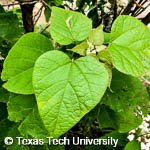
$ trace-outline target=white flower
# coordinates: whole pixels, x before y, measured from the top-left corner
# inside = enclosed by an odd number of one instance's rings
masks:
[[[4,59],[1,55],[1,51],[0,53],[0,60],[4,60]]]
[[[147,145],[146,147],[145,143],[141,142],[141,145],[142,149],[148,150],[147,149]]]
[[[128,5],[129,1],[130,0],[117,0],[117,10],[118,14]]]
[[[90,53],[96,54],[96,50],[94,50]]]
[[[91,42],[87,41],[90,51],[91,50],[95,49],[94,48],[94,46]]]
[[[132,134],[127,137],[131,142],[133,140],[135,136]]]
[[[108,2],[104,4],[104,7],[111,8],[111,3]]]
[[[78,8],[76,5],[76,1],[78,0],[74,0],[71,2],[67,1],[63,1],[63,4],[65,4],[69,6],[72,10],[74,10]],[[64,7],[67,9],[68,9],[68,7]]]
[[[0,60],[4,60],[4,59],[0,54]]]
[[[110,11],[111,10],[106,7],[104,7],[104,12],[107,14],[110,12]]]
[[[150,149],[150,122],[149,124],[150,120],[150,115],[147,115],[147,117],[144,117],[142,113],[141,117],[142,115],[143,120],[142,124],[136,129],[135,130],[131,130],[129,133],[128,139],[131,141],[132,140],[133,140],[135,132],[138,130],[139,127],[141,130],[141,132],[138,138],[137,139],[140,144],[141,142],[141,149],[144,150],[150,150],[149,147]],[[142,142],[143,141],[145,142]]]
[[[127,0],[117,0],[117,5],[120,6],[126,7],[127,6],[129,1]]]
[[[86,55],[90,55],[91,52],[89,48],[88,48],[86,52]]]
[[[150,148],[150,140],[148,139],[149,140],[147,144],[146,145],[147,148]]]
[[[138,142],[141,142],[142,138],[140,137],[137,138]]]
[[[148,115],[145,119],[145,121],[150,121],[150,115]]]

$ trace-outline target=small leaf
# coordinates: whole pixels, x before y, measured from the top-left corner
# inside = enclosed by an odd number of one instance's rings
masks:
[[[92,24],[91,20],[87,18],[87,17],[82,14],[77,12],[71,11],[56,7],[52,7],[52,22],[50,26],[50,31],[53,39],[60,44],[65,45],[67,45],[72,43],[75,41],[82,41],[88,37],[89,33],[90,33],[92,28]]]
[[[54,0],[55,5],[58,6],[62,4],[63,2],[63,0]]]
[[[101,45],[99,46],[95,46],[97,52],[99,52],[106,49],[107,47],[105,45]]]
[[[97,57],[96,53],[92,52],[89,53],[89,50],[87,50],[86,53],[87,56],[89,56],[93,57],[99,61],[98,57]]]
[[[104,42],[104,35],[103,30],[103,26],[101,23],[101,25],[92,31],[89,35],[89,42],[90,42],[94,45],[99,46],[103,44]]]
[[[105,112],[104,114],[102,110],[101,113],[99,117],[101,119],[100,123],[105,125],[102,125],[104,128],[107,124],[107,127],[111,127],[110,121],[106,121],[110,119],[113,123],[117,124],[115,128],[116,129],[121,133],[130,131],[131,130],[136,128],[140,125],[142,121],[142,117],[139,115],[139,111],[143,113],[144,116],[148,116],[147,115],[148,108],[147,108],[149,100],[149,96],[146,89],[141,81],[137,78],[130,76],[124,74],[117,71],[118,70],[113,70],[113,73],[111,87],[112,92],[108,90],[107,91],[103,97],[101,104],[103,104],[109,107],[108,113],[107,117]],[[102,122],[102,118],[107,118],[105,117],[109,118],[104,122]]]
[[[18,141],[16,137],[21,137],[20,132],[18,130],[19,123],[15,123],[17,124],[12,124],[14,125],[10,127],[9,125],[6,126],[8,130],[6,137],[12,137],[13,139],[13,144],[8,146],[7,145],[7,150],[23,150],[21,149],[26,150],[25,146],[24,145],[20,145],[19,146]]]
[[[99,138],[104,139],[105,139],[109,137],[111,137],[115,139],[118,139],[118,144],[117,142],[118,146],[122,146],[124,147],[127,143],[128,141],[127,136],[128,138],[128,133],[118,133],[117,131],[113,131],[109,133],[108,133],[101,137]]]
[[[110,107],[113,110],[118,112],[123,111],[127,108],[131,108],[133,110],[133,114],[136,111],[138,111],[137,106],[140,106],[142,111],[144,115],[148,115],[143,112],[147,112],[147,108],[149,100],[149,96],[147,91],[143,83],[137,78],[130,76],[124,74],[117,71],[118,70],[113,70],[112,75],[112,79],[111,88],[113,92],[111,92],[108,90],[102,100],[101,103],[106,105]]]
[[[9,106],[7,106],[9,117],[8,115],[9,120],[13,121],[18,122],[26,118],[26,117],[30,112],[31,114],[31,112],[33,108],[36,104],[35,97],[32,95],[20,95],[11,93],[10,96],[9,101],[7,105]]]
[[[54,51],[48,52],[44,54],[36,61],[33,74],[33,84],[37,100],[38,108],[42,119],[46,127],[49,132],[50,136],[58,138],[61,135],[68,131],[72,127],[87,113],[91,110],[98,104],[106,89],[108,84],[108,74],[106,70],[102,64],[98,62],[95,58],[88,56],[80,58],[74,61],[70,59],[67,55],[59,51]]]
[[[29,113],[24,120],[25,121],[22,121],[18,129],[19,129],[19,130],[21,134],[21,135],[26,136],[30,136],[36,139],[46,139],[47,136],[48,138],[48,132],[45,128],[42,121],[38,111],[37,106],[36,106],[31,110],[33,111]]]
[[[108,64],[105,63],[104,66],[108,72],[109,78],[108,86],[111,91],[111,87],[112,75],[112,67]]]
[[[99,112],[98,119],[100,127],[101,128],[109,128],[116,129],[117,128],[116,115],[114,111],[110,109],[109,108],[109,107],[103,105],[98,109],[100,109]]]
[[[137,142],[139,141],[134,140],[130,142],[126,145],[124,150],[141,150],[141,147],[139,143]]]
[[[88,43],[86,42],[82,42],[82,43],[78,45],[71,49],[67,49],[69,50],[79,54],[83,56],[87,55],[86,54],[86,51],[88,47]]]
[[[99,51],[98,54],[98,58],[102,61],[110,65],[112,64],[113,59],[111,54],[110,51],[109,51],[106,49]]]
[[[110,33],[104,32],[104,44],[109,44],[110,42]]]
[[[125,133],[130,131],[136,128],[142,123],[142,119],[140,115],[137,115],[137,116],[134,114],[132,109],[130,108],[126,108],[123,110],[119,112],[116,112],[112,110],[108,107],[107,106],[103,106],[101,107],[100,108],[99,114],[98,118],[100,126],[100,128],[111,128],[116,130],[120,133]]]
[[[8,91],[21,94],[31,94],[33,93],[32,82],[32,77],[33,67],[36,60],[39,56],[45,52],[50,50],[53,49],[51,42],[47,38],[40,34],[36,33],[28,33],[21,37],[17,43],[13,46],[8,55],[4,63],[2,74],[2,76],[1,76],[3,81],[8,81],[3,85],[4,89],[5,87]]]
[[[46,22],[49,22],[51,14],[51,12],[49,8],[45,7],[44,12]]]

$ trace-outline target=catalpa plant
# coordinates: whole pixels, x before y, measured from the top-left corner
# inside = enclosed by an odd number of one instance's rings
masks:
[[[97,117],[100,128],[111,128],[120,133],[126,133],[133,129],[137,128],[142,123],[142,118],[139,111],[146,116],[149,97],[147,92],[143,84],[138,78],[144,76],[150,69],[150,31],[146,26],[135,18],[130,16],[119,16],[114,23],[110,34],[103,32],[103,24],[92,30],[92,21],[80,13],[71,11],[56,7],[52,7],[52,18],[50,27],[50,31],[53,41],[38,33],[29,33],[22,36],[10,51],[4,63],[1,79],[5,82],[1,91],[1,96],[0,101],[7,102],[9,120],[19,122],[17,128],[22,136],[30,136],[34,138],[42,138],[48,136],[58,138],[64,134],[76,124],[89,112],[97,106],[99,111]],[[64,50],[60,47],[70,45],[70,47]],[[9,96],[9,101],[6,100],[6,95]]]

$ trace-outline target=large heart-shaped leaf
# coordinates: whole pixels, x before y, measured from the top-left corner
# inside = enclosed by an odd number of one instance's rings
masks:
[[[111,43],[108,48],[112,54],[113,58],[113,63],[116,68],[120,71],[127,74],[139,77],[140,76],[144,75],[146,70],[145,69],[145,64],[147,65],[148,63],[143,62],[148,60],[141,54],[145,53],[145,50],[150,49],[150,32],[148,28],[141,22],[136,19],[136,18],[129,16],[119,16],[114,23],[112,27],[111,36]]]
[[[91,20],[87,18],[87,17],[80,13],[67,10],[61,8],[53,7],[52,10],[52,22],[50,27],[50,31],[53,39],[57,42],[61,44],[66,45],[73,43],[75,41],[81,41],[87,38],[92,29],[92,24]]]
[[[40,55],[47,51],[52,49],[52,45],[50,41],[47,38],[40,34],[36,33],[30,33],[21,37],[19,40],[13,47],[10,51],[4,63],[4,66],[2,74],[2,80],[4,81],[8,81],[4,84],[4,88],[5,88],[9,91],[16,93],[25,94],[31,94],[33,93],[32,82],[32,77],[33,67],[36,60]]]
[[[103,65],[94,58],[90,56],[80,58],[76,60],[72,60],[65,54],[59,51],[54,51],[48,52],[39,57],[35,64],[33,75],[33,85],[35,92],[38,106],[41,117],[47,129],[52,137],[58,137],[64,133],[76,124],[81,118],[98,104],[106,89],[108,84],[108,74]]]

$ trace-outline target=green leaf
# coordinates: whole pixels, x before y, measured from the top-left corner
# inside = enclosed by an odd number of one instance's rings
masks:
[[[86,54],[86,51],[88,47],[89,47],[87,42],[82,42],[82,43],[78,45],[71,49],[67,49],[69,50],[79,54],[83,56],[87,55]]]
[[[49,6],[58,6],[62,4],[63,0],[45,0]]]
[[[111,91],[111,87],[112,75],[112,67],[108,64],[104,64],[105,67],[108,73],[109,77],[108,87],[110,88]]]
[[[59,51],[54,51],[48,52],[44,54],[36,61],[33,74],[33,84],[37,100],[39,111],[42,119],[45,125],[49,132],[50,136],[54,137],[58,137],[63,134],[76,124],[82,117],[96,106],[99,102],[105,91],[107,87],[108,81],[108,74],[103,65],[94,58],[89,56],[80,58],[74,61],[70,59],[67,55]]]
[[[18,122],[22,120],[30,113],[31,113],[31,112],[33,108],[36,104],[35,97],[32,95],[23,95],[13,94],[11,93],[8,104],[7,103],[8,107],[7,106],[9,117],[8,115],[9,120],[13,121]]]
[[[104,44],[106,44],[110,43],[110,33],[104,32]]]
[[[4,141],[4,138],[7,137],[8,134],[10,129],[13,128],[14,123],[5,118],[5,120],[4,118],[1,122],[0,120],[0,134],[1,132],[0,137],[0,141]],[[10,134],[9,136],[11,136]]]
[[[130,48],[125,47],[115,44],[110,44],[108,48],[110,51],[113,57],[113,64],[119,71],[124,73],[130,75],[137,77],[141,76],[145,74],[144,66],[142,62],[142,59],[139,59],[137,55],[134,55],[137,53],[135,53],[129,49]]]
[[[55,5],[58,6],[62,4],[63,0],[54,0]]]
[[[32,109],[32,113],[31,111],[24,120],[24,122],[23,120],[19,127],[19,132],[20,130],[21,135],[29,137],[31,136],[36,139],[46,139],[44,138],[48,137],[48,132],[45,128],[42,121],[38,111],[37,106],[36,106]]]
[[[111,86],[111,90],[114,92],[111,92],[108,90],[102,100],[101,103],[106,105],[110,107],[113,110],[118,112],[123,111],[127,108],[132,108],[134,114],[134,111],[138,111],[137,106],[141,106],[141,110],[146,117],[147,113],[147,108],[149,100],[149,96],[145,87],[141,81],[137,78],[126,75],[117,71],[118,70],[113,70],[112,81]]]
[[[10,128],[9,126],[7,126],[8,130],[7,137],[12,137],[13,139],[14,140],[12,145],[8,146],[7,145],[7,150],[26,150],[24,146],[22,145],[18,145],[18,141],[16,137],[21,137],[21,136],[18,130],[19,123],[15,124]]]
[[[100,128],[110,128],[115,129],[119,132],[121,133],[125,133],[131,131],[131,130],[136,128],[142,123],[142,119],[141,116],[137,115],[137,116],[134,114],[132,109],[128,108],[124,109],[123,111],[117,112],[114,111],[105,106],[101,106],[100,109],[99,115],[98,117]]]
[[[51,42],[45,37],[43,35],[36,33],[28,33],[21,37],[19,40],[13,47],[10,51],[4,63],[4,65],[2,73],[2,80],[7,82],[3,85],[8,91],[21,94],[31,94],[33,93],[32,82],[32,77],[33,67],[36,60],[39,56],[45,52],[50,50],[53,49],[52,46]]]
[[[101,129],[102,128],[109,128],[116,129],[117,128],[117,124],[115,116],[115,112],[104,105],[103,107],[103,105],[101,106],[100,107],[98,118],[99,124]]]
[[[141,147],[139,143],[135,140],[134,140],[130,142],[126,145],[124,150],[141,150]]]
[[[44,12],[46,22],[49,22],[51,14],[51,12],[49,8],[47,7],[45,7]]]
[[[136,18],[129,16],[119,16],[115,21],[112,27],[111,36],[111,43],[108,48],[112,54],[113,58],[113,63],[116,68],[120,71],[127,74],[138,77],[144,75],[145,73],[144,58],[142,54],[146,52],[144,51],[149,48],[150,48],[150,32],[148,28],[141,22],[136,19]]]
[[[89,34],[89,39],[88,37],[89,41],[90,42],[94,45],[99,46],[103,44],[104,42],[104,36],[103,29],[103,25],[101,24],[100,26],[95,29]]]
[[[143,63],[145,68],[145,72],[149,72],[150,70],[150,48],[146,50],[144,51],[146,52],[141,53],[141,57],[143,58]]]
[[[99,138],[104,139],[110,137],[111,137],[115,139],[118,139],[118,144],[119,146],[123,146],[123,147],[127,144],[128,140],[127,138],[128,134],[129,133],[118,133],[117,131],[113,131],[109,133],[104,135],[105,136],[103,136]]]
[[[7,103],[8,102],[10,93],[6,90],[4,88],[0,88],[0,102]]]
[[[108,90],[107,91],[104,96],[101,102],[101,104],[106,104],[104,105],[109,106],[109,108],[105,108],[105,113],[103,113],[102,109],[99,118],[102,128],[106,128],[110,127],[116,129],[121,133],[130,131],[130,130],[134,129],[140,125],[142,121],[142,117],[140,115],[139,117],[139,112],[143,111],[143,115],[147,115],[148,108],[149,96],[146,89],[141,81],[137,78],[123,74],[117,71],[118,70],[113,70],[113,73],[111,87],[112,92]],[[102,121],[105,117],[105,121],[103,123]],[[107,121],[110,120],[112,121]]]
[[[53,39],[57,42],[63,45],[67,45],[72,43],[75,41],[82,41],[88,37],[89,33],[90,33],[92,28],[92,24],[91,20],[87,18],[87,17],[82,14],[77,12],[71,11],[56,7],[52,7],[52,22],[50,27],[50,31]]]
[[[14,40],[22,35],[22,28],[19,27],[19,21],[16,15],[13,14],[13,12],[2,12],[4,13],[0,13],[0,30],[1,28],[0,33],[0,38],[5,38],[11,40],[13,39]]]
[[[27,146],[19,145],[18,146],[18,141],[16,137],[21,137],[21,136],[18,130],[19,123],[15,123],[8,121],[10,120],[5,119],[4,120],[0,122],[0,133],[1,131],[0,137],[0,141],[2,141],[2,146],[5,147],[5,150],[29,150]],[[13,144],[8,146],[4,144],[4,141],[5,137],[12,137],[13,139]]]
[[[106,49],[99,51],[98,54],[98,58],[102,61],[106,63],[111,65],[113,60],[112,56],[110,52],[111,51],[109,51]]]

